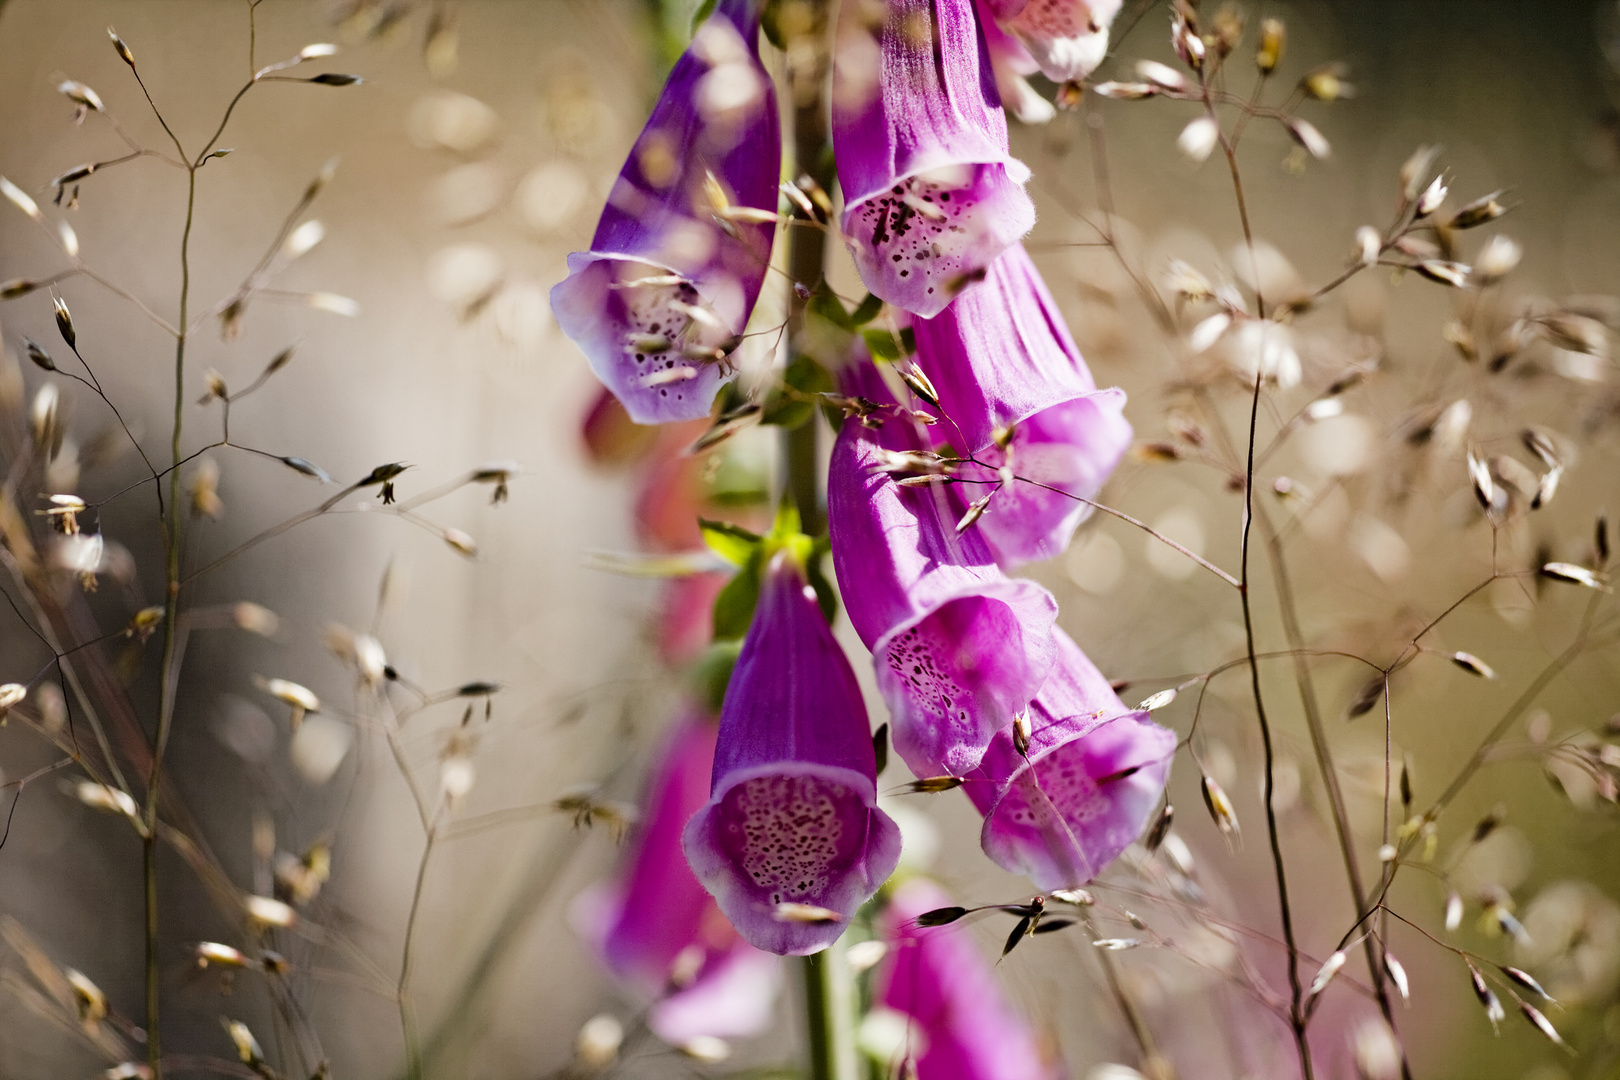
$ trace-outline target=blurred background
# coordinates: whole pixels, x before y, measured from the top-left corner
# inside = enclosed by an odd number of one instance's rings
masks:
[[[210,368],[236,390],[291,344],[290,365],[231,412],[235,442],[312,461],[345,483],[388,461],[411,465],[395,483],[405,500],[494,461],[522,463],[506,503],[474,484],[422,511],[477,540],[475,560],[400,518],[349,511],[308,522],[236,559],[198,585],[194,604],[260,603],[281,617],[268,640],[230,629],[196,636],[187,656],[172,753],[173,780],[232,880],[249,889],[273,853],[330,844],[333,872],[299,952],[301,986],[338,1076],[391,1077],[401,1070],[393,978],[422,855],[422,829],[386,743],[363,725],[296,740],[256,676],[295,680],[331,702],[355,696],[355,674],[330,649],[333,625],[376,636],[399,674],[430,691],[488,679],[504,687],[473,723],[475,778],[424,878],[414,983],[433,1076],[542,1077],[568,1065],[586,1019],[639,1008],[602,976],[571,926],[570,903],[616,863],[612,829],[581,826],[551,801],[591,783],[609,800],[634,802],[645,751],[682,694],[661,642],[661,585],[593,568],[604,552],[683,547],[687,518],[661,524],[658,475],[610,461],[631,455],[623,433],[582,435],[598,390],[581,356],[553,325],[545,293],[589,240],[603,199],[684,37],[694,4],[594,0],[357,4],[271,0],[256,5],[254,49],[260,66],[324,40],[344,47],[323,69],[364,75],[358,87],[265,84],[243,100],[222,143],[234,152],[200,170],[192,269],[195,315],[238,287],[326,162],[340,163],[312,210],[326,239],[277,271],[274,288],[352,298],[357,314],[260,297],[225,335],[210,318],[188,358],[187,401],[203,397]],[[1262,15],[1288,23],[1284,81],[1342,59],[1355,97],[1301,109],[1334,145],[1329,159],[1305,163],[1280,128],[1256,123],[1241,152],[1255,233],[1281,254],[1274,281],[1325,282],[1347,264],[1356,228],[1393,218],[1400,166],[1419,145],[1437,145],[1457,202],[1505,187],[1523,263],[1477,304],[1418,277],[1367,272],[1295,322],[1299,385],[1278,390],[1272,431],[1354,364],[1377,362],[1340,414],[1303,426],[1264,469],[1322,497],[1278,502],[1307,639],[1388,664],[1417,629],[1492,572],[1491,534],[1472,504],[1460,442],[1408,437],[1452,401],[1470,401],[1469,445],[1525,459],[1518,432],[1531,423],[1555,429],[1571,462],[1554,503],[1500,531],[1499,565],[1521,571],[1549,558],[1589,564],[1595,513],[1619,510],[1616,373],[1608,357],[1543,348],[1494,371],[1448,342],[1447,323],[1499,326],[1527,304],[1620,314],[1620,7],[1608,3],[1387,2],[1248,4],[1249,39]],[[1562,738],[1598,745],[1620,712],[1620,668],[1611,634],[1531,703],[1507,744],[1441,821],[1439,856],[1470,889],[1456,945],[1537,971],[1567,1008],[1549,1014],[1581,1054],[1566,1058],[1514,1016],[1494,1040],[1459,959],[1400,927],[1390,944],[1411,973],[1413,1004],[1398,1017],[1418,1077],[1611,1075],[1620,1051],[1620,866],[1612,794],[1546,752]],[[1125,463],[1103,498],[1231,569],[1237,562],[1241,498],[1186,440],[1189,387],[1203,387],[1232,432],[1247,418],[1243,389],[1157,324],[1095,222],[1153,291],[1172,258],[1230,281],[1240,234],[1226,170],[1175,153],[1191,105],[1088,99],[1084,108],[1012,133],[1042,217],[1030,244],[1100,384],[1124,386],[1140,442],[1183,442],[1183,461]],[[61,80],[88,83],[141,145],[161,147],[165,136],[104,34],[110,22],[135,52],[151,95],[187,148],[200,144],[249,73],[247,3],[6,0],[0,7],[0,173],[48,205],[53,176],[124,150],[102,115],[76,123]],[[1059,597],[1064,624],[1131,701],[1243,655],[1242,615],[1229,591],[1116,519],[1089,522],[1068,555],[1031,571]],[[125,1017],[141,1016],[140,846],[49,778],[22,788],[0,860],[0,907],[60,964],[88,973]],[[1392,685],[1393,761],[1409,754],[1417,804],[1431,802],[1497,717],[1573,637],[1585,590],[1503,579],[1448,619]],[[1286,1032],[1225,981],[1236,949],[1279,986],[1282,956],[1266,940],[1185,930],[1183,950],[1124,953],[1119,969],[1183,1076],[1289,1076]],[[1277,933],[1245,674],[1213,680],[1193,749],[1235,799],[1245,841],[1232,849],[1203,815],[1193,762],[1179,759],[1170,797],[1213,904],[1264,936]],[[172,319],[185,176],[149,159],[86,177],[67,216],[95,270]],[[1002,962],[998,977],[1075,1076],[1135,1052],[1086,944],[1056,934]],[[1266,677],[1282,740],[1279,807],[1308,949],[1322,958],[1353,919],[1289,667]],[[189,944],[229,934],[184,863],[163,856],[165,1041],[179,1053],[231,1055],[221,1013],[273,1030],[253,984],[196,970]],[[75,278],[63,282],[83,353],[146,447],[166,450],[173,345],[124,299]],[[191,559],[204,562],[334,492],[260,455],[211,450],[224,512],[195,526]],[[1375,876],[1386,755],[1380,712],[1346,719],[1368,669],[1325,661],[1313,665],[1369,878]],[[977,817],[964,799],[945,794],[906,802],[938,839],[931,872],[965,903],[1015,900],[1029,889],[979,855]],[[107,1063],[0,986],[0,1077],[89,1076]],[[681,476],[711,511],[753,521],[770,498],[774,436],[756,429]],[[122,616],[161,599],[160,537],[149,499],[136,491],[101,510],[100,528],[142,568],[105,601]],[[140,479],[139,460],[91,453],[110,416],[81,386],[62,386],[82,469],[69,488],[96,502]],[[798,1028],[789,991],[774,1028],[720,1068],[640,1045],[628,1065],[638,1075],[680,1075],[792,1064]],[[49,234],[0,205],[0,279],[44,276],[66,266]],[[406,764],[436,786],[463,702],[414,715],[401,740]],[[1348,993],[1316,1028],[1327,1075],[1353,1076],[1349,1033],[1370,1010]],[[1101,77],[1127,78],[1138,57],[1172,62],[1162,4],[1135,23]],[[47,293],[0,305],[6,350],[56,341]],[[1393,893],[1399,910],[1441,937],[1446,886],[1414,872]],[[55,755],[16,724],[0,732],[0,781],[25,776]],[[51,656],[19,626],[6,626],[3,678],[25,681]],[[1493,888],[1507,893],[1530,933],[1519,943],[1475,922]],[[217,438],[218,403],[187,407],[188,441]],[[1260,586],[1262,648],[1286,647],[1269,590]],[[1196,694],[1187,692],[1155,718],[1188,735]],[[1499,677],[1481,680],[1443,659],[1455,649],[1485,658]],[[1505,825],[1468,847],[1475,821],[1499,806]],[[843,622],[839,632],[869,686],[864,650]],[[989,954],[1008,928],[974,924]],[[840,255],[834,279],[857,291]]]

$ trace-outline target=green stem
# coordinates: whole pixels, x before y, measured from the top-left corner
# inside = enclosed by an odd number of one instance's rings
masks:
[[[854,984],[846,962],[844,941],[841,937],[829,948],[802,958],[806,1039],[809,1061],[808,1080],[859,1080],[858,1059],[854,1038]]]

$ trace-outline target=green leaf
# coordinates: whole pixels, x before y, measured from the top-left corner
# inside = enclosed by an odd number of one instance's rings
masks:
[[[874,294],[869,293],[857,307],[851,316],[851,321],[854,326],[859,327],[869,323],[881,313],[883,302],[881,298]]]
[[[711,711],[718,712],[723,704],[729,681],[741,648],[741,640],[714,641],[697,659],[687,673],[688,682],[696,694]]]
[[[805,397],[831,391],[833,387],[832,379],[821,365],[808,355],[799,355],[782,372],[782,385]],[[808,421],[815,414],[813,401],[801,400],[778,387],[767,397],[761,423],[795,428]]]
[[[886,767],[889,749],[888,742],[889,725],[886,721],[874,732],[872,740],[876,764],[874,775],[881,775]]]
[[[746,635],[756,607],[760,588],[764,546],[757,547],[740,570],[727,584],[716,597],[713,613],[713,633],[716,641],[742,638]]]
[[[714,552],[738,567],[744,567],[763,541],[762,537],[732,523],[699,518],[699,525],[704,542]]]

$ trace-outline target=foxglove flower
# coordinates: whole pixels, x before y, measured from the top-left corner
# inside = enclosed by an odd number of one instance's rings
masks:
[[[1039,71],[1039,66],[1024,45],[997,23],[987,0],[976,0],[979,23],[984,36],[999,95],[1008,113],[1027,125],[1047,123],[1056,116],[1056,107],[1033,88],[1026,77]]]
[[[809,954],[834,942],[858,906],[870,898],[898,864],[901,841],[897,825],[876,806],[875,758],[866,711],[853,671],[827,625],[800,564],[786,548],[772,556],[762,580],[757,608],[729,684],[723,708],[709,801],[687,824],[682,842],[692,868],[740,934],[755,947],[779,954]]]
[[[893,415],[877,430],[847,419],[836,442],[829,467],[828,504],[832,551],[841,594],[854,628],[873,653],[878,685],[892,714],[894,747],[917,776],[960,775],[976,766],[996,731],[1006,728],[1042,686],[1054,656],[1052,630],[1057,608],[1051,594],[1033,582],[1009,580],[999,569],[976,526],[958,535],[954,525],[963,508],[943,486],[902,487],[893,471],[896,458],[925,446],[909,419]],[[871,364],[865,362],[846,377],[846,389],[876,401],[886,401],[886,391]]]
[[[998,732],[982,761],[963,788],[985,819],[980,844],[990,859],[1009,871],[1028,875],[1043,892],[1082,885],[1096,877],[1143,832],[1162,795],[1176,746],[1176,734],[1149,721],[1145,712],[1126,709],[1096,667],[1063,631],[1055,630],[1059,657],[1044,687],[1030,705],[1028,750],[1020,754],[1011,729]]]
[[[893,1066],[909,1059],[915,1063],[915,1073],[896,1067],[895,1075],[914,1076],[919,1080],[1052,1080],[1056,1071],[1041,1055],[1028,1024],[1010,1007],[991,968],[968,934],[957,925],[918,927],[917,917],[952,903],[948,895],[927,879],[913,878],[897,888],[881,919],[881,931],[891,947],[874,978],[875,1003],[904,1016],[910,1022]]]
[[[648,1013],[648,1026],[664,1041],[681,1046],[698,1037],[739,1038],[757,1033],[768,1024],[780,974],[777,959],[751,947],[736,934],[687,865],[679,840],[686,821],[706,800],[718,729],[712,718],[694,709],[678,719],[664,739],[648,781],[642,815],[631,842],[621,879],[586,892],[576,905],[576,917],[607,967],[620,979],[657,1001]]]
[[[987,0],[998,21],[1027,47],[1043,73],[1056,82],[1084,79],[1098,67],[1107,54],[1110,27],[1122,5],[1122,0]]]
[[[887,301],[922,316],[937,314],[1006,248],[1034,226],[1034,206],[1023,189],[1030,171],[1009,154],[1006,121],[972,0],[851,0],[841,5],[833,78],[833,143],[845,205],[842,228],[867,288]]]
[[[1026,563],[1059,555],[1092,508],[1081,500],[1095,497],[1131,442],[1132,430],[1122,414],[1124,391],[1113,389],[1079,396],[1039,412],[1013,429],[1010,439],[982,450],[975,456],[983,465],[970,463],[959,467],[963,479],[995,480],[1004,465],[1020,478],[996,492],[989,511],[975,524],[1000,566],[1010,571]]]
[[[775,224],[757,220],[776,208],[780,166],[779,120],[772,85],[757,56],[758,0],[722,0],[676,65],[608,200],[589,251],[569,256],[569,276],[551,291],[552,306],[560,328],[585,351],[594,372],[618,396],[636,423],[658,423],[706,416],[718,389],[732,372],[728,357],[756,302],[769,262]]]
[[[977,524],[999,564],[1007,569],[1060,553],[1091,508],[1079,499],[1094,498],[1130,444],[1133,430],[1123,416],[1124,393],[1116,389],[1099,391],[1040,276],[1020,244],[999,258],[982,285],[966,293],[936,318],[913,320],[918,362],[933,382],[946,421],[936,429],[948,442],[960,441],[985,466],[963,465],[963,479],[993,481],[1003,466],[1033,483],[1016,481],[996,492],[989,511]]]

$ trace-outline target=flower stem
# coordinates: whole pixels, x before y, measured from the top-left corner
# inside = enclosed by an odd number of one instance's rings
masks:
[[[854,1040],[854,985],[846,962],[844,941],[841,937],[828,949],[803,957],[801,962],[804,981],[805,1036],[809,1061],[808,1080],[858,1080],[858,1061]]]

